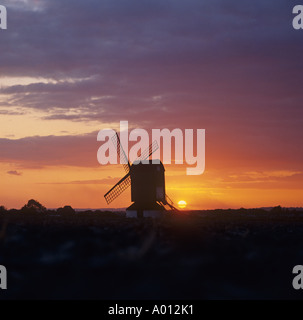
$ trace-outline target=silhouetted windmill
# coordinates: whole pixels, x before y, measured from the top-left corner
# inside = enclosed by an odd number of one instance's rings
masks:
[[[115,199],[131,185],[131,201],[134,202],[131,206],[126,209],[126,217],[155,217],[160,215],[167,207],[172,210],[177,210],[169,197],[165,194],[165,170],[162,163],[159,159],[156,163],[152,163],[152,160],[148,160],[151,155],[159,148],[157,141],[154,141],[140,156],[131,166],[122,146],[117,132],[112,138],[113,143],[117,148],[118,155],[120,159],[123,159],[123,164],[126,174],[119,182],[104,195],[104,196],[108,205],[110,203]],[[144,160],[144,163],[140,162]]]

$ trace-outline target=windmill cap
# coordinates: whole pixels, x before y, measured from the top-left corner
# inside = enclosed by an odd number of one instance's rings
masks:
[[[135,160],[133,163],[133,165],[162,165],[163,167],[162,161],[161,163],[160,159],[155,159],[151,160],[147,159],[148,160]]]

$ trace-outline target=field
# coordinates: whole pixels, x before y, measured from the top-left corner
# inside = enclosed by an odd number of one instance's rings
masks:
[[[26,213],[15,210],[0,213],[0,263],[8,269],[8,291],[0,290],[0,299],[297,299],[303,297],[302,290],[294,290],[292,286],[293,275],[292,270],[295,265],[303,264],[303,212],[282,210],[278,207],[270,212],[259,209],[196,211],[187,211],[179,213],[166,213],[161,219],[126,219],[124,212],[112,212],[90,211],[79,213],[58,214],[55,210],[44,213]]]

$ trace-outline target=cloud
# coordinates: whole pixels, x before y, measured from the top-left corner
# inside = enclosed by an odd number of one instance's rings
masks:
[[[206,131],[206,170],[210,170],[215,172],[219,170],[221,176],[225,178],[227,182],[231,180],[233,175],[237,175],[236,180],[255,180],[277,178],[285,178],[299,174],[302,170],[303,152],[299,148],[295,155],[291,151],[292,145],[288,146],[288,149],[277,148],[273,145],[261,144],[254,144],[254,148],[247,148],[247,143],[251,146],[251,142],[247,137],[242,146],[238,141],[212,136]],[[97,141],[97,130],[88,134],[74,135],[50,136],[35,136],[18,139],[0,138],[0,162],[7,163],[12,163],[19,168],[35,168],[39,169],[46,166],[62,166],[101,167],[97,159],[97,152],[102,143]],[[230,176],[226,175],[225,171],[229,172]],[[184,167],[180,168],[183,173]]]
[[[12,107],[19,107],[20,113],[35,110],[44,112],[39,120],[59,120],[81,122],[117,123],[121,120],[129,120],[132,125],[145,128],[165,127],[205,128],[207,136],[207,154],[213,167],[222,165],[222,157],[227,166],[246,164],[255,165],[259,162],[265,164],[274,161],[277,168],[295,164],[296,170],[299,162],[303,160],[303,153],[297,142],[303,139],[302,122],[302,107],[303,95],[301,85],[303,81],[301,52],[303,48],[302,36],[291,27],[292,3],[283,0],[257,1],[214,0],[210,1],[190,0],[152,0],[118,0],[90,1],[70,0],[20,1],[2,0],[9,10],[9,29],[1,34],[0,46],[6,49],[1,52],[0,67],[1,77],[10,77],[10,82],[0,88],[1,113],[13,115]],[[87,136],[43,137],[31,137],[16,141],[1,139],[1,160],[10,159],[32,165],[44,164],[95,165],[96,157],[96,138],[89,132]]]
[[[303,176],[303,172],[301,171],[281,170],[279,171],[256,171],[237,173],[231,173],[225,176],[222,180],[222,181],[230,183],[236,182],[236,183],[240,182],[244,183],[259,182],[269,182],[269,181],[273,182],[277,182],[282,180],[287,181],[290,179],[295,178],[302,178]]]
[[[291,26],[292,4],[283,0],[269,1],[250,1],[220,0],[208,1],[192,0],[114,1],[46,0],[42,1],[3,1],[9,7],[9,30],[1,34],[0,45],[6,49],[1,53],[0,74],[16,80],[0,90],[1,105],[8,111],[1,109],[0,113],[13,115],[11,109],[17,106],[21,108],[20,113],[30,110],[42,111],[41,120],[62,120],[66,121],[111,123],[126,119],[138,127],[156,127],[206,128],[219,149],[223,139],[231,149],[233,143],[241,150],[246,150],[249,144],[254,145],[259,152],[267,152],[265,145],[270,149],[280,146],[288,153],[295,152],[296,147],[289,142],[303,138],[301,102],[303,98],[301,87],[303,81],[301,52],[303,48],[299,33],[294,31]],[[20,84],[19,77],[28,81]]]
[[[79,180],[73,181],[61,182],[41,183],[44,184],[53,184],[76,185],[113,185],[117,183],[121,178],[122,177],[118,177],[114,178],[109,178],[90,180]]]
[[[8,110],[0,110],[0,115],[23,115],[26,113],[24,112],[12,111]]]
[[[17,163],[21,166],[27,167],[52,165],[55,166],[59,165],[78,166],[94,166],[99,165],[97,161],[97,152],[99,145],[96,140],[97,134],[96,132],[84,135],[72,136],[51,136],[41,137],[37,136],[19,139],[0,139],[0,146],[1,150],[0,159],[1,162],[13,162]]]
[[[11,175],[20,176],[22,175],[22,172],[18,172],[18,171],[13,170],[11,171],[7,171],[7,174]]]

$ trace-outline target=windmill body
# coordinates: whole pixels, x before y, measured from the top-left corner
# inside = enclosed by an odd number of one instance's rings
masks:
[[[131,183],[131,201],[134,202],[130,207],[125,210],[128,217],[152,217],[161,215],[164,209],[163,204],[166,202],[165,197],[165,170],[163,165],[159,160],[158,163],[153,163],[149,160],[143,164],[141,162],[133,164],[130,169]]]
[[[165,175],[164,177],[165,170],[163,165],[159,160],[158,163],[154,164],[149,159],[148,163],[142,164],[141,162],[137,164],[134,163],[131,167],[130,171],[131,175],[131,201],[144,204],[148,204],[156,202],[165,202]]]

